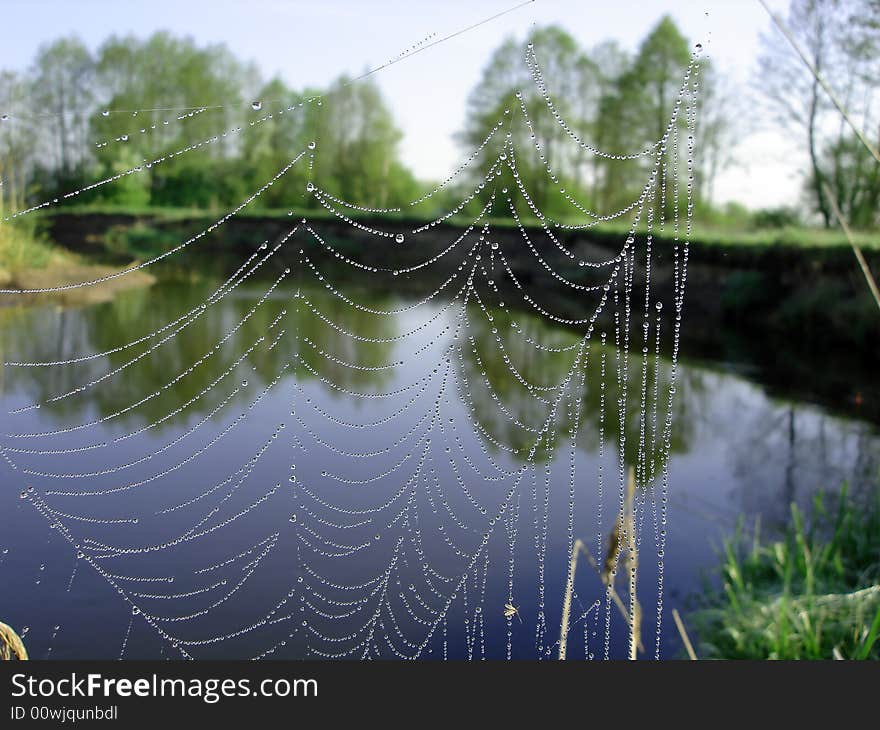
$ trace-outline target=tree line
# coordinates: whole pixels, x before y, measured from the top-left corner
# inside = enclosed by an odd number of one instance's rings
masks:
[[[328,88],[291,89],[281,78],[264,79],[256,65],[239,60],[222,44],[199,46],[192,40],[161,31],[147,38],[111,37],[93,53],[76,37],[63,38],[41,48],[28,72],[0,71],[0,208],[17,210],[162,158],[162,163],[75,197],[76,204],[213,208],[234,206],[267,181],[312,141],[319,140],[313,166],[298,164],[254,202],[256,208],[311,208],[319,204],[306,190],[308,181],[334,196],[368,207],[402,206],[434,187],[432,181],[418,180],[401,159],[398,145],[403,135],[373,79],[337,78]],[[550,216],[575,215],[560,188],[592,210],[610,212],[631,203],[644,183],[645,159],[613,159],[644,149],[662,137],[695,48],[670,17],[663,17],[631,53],[611,41],[586,49],[561,26],[536,27],[524,38],[507,38],[496,48],[468,100],[465,123],[457,138],[465,155],[481,144],[508,108],[515,117],[523,107],[534,124],[510,123],[521,178],[537,206]],[[844,125],[834,125],[832,111],[820,88],[778,34],[767,33],[754,80],[768,109],[802,137],[812,165],[803,178],[805,210],[814,210],[825,225],[833,225],[823,191],[829,185],[854,226],[875,226],[880,208],[880,172]],[[870,133],[873,95],[877,85],[880,0],[793,0],[788,20],[816,65],[858,110]],[[733,148],[743,132],[741,101],[710,61],[699,60],[697,155],[694,177],[697,214],[711,212],[715,178],[733,159]],[[450,208],[483,173],[499,151],[505,135],[497,135],[460,183],[432,199],[437,209]],[[526,59],[535,59],[554,103],[550,110]],[[598,156],[571,141],[570,132],[613,156]],[[559,183],[551,184],[544,162],[531,149],[536,143]],[[207,139],[211,142],[181,156],[170,154]]]

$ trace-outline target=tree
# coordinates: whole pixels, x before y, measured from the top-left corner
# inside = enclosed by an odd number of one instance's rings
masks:
[[[76,36],[60,39],[40,49],[34,64],[33,75],[34,108],[47,117],[46,128],[50,143],[51,155],[43,162],[56,170],[62,178],[69,178],[73,175],[75,168],[83,162],[87,146],[88,117],[93,99],[94,61],[86,46]]]
[[[833,140],[827,144],[822,156],[822,166],[835,197],[835,201],[851,227],[867,229],[875,227],[880,221],[880,167],[872,155],[853,133]]]
[[[317,145],[314,181],[317,186],[344,200],[372,207],[386,207],[399,204],[417,196],[418,190],[413,177],[404,170],[399,160],[398,146],[402,136],[377,86],[369,79],[355,82],[343,75],[330,86],[313,118],[315,126],[309,130]]]
[[[669,16],[664,16],[642,42],[636,55],[630,72],[637,83],[637,92],[641,97],[636,111],[643,124],[643,142],[648,143],[657,141],[664,135],[686,70],[690,62],[691,54],[690,44]]]
[[[277,114],[271,122],[259,124],[241,139],[241,157],[244,174],[251,188],[259,187],[276,174],[281,167],[313,141],[318,128],[317,117],[319,110],[314,100],[319,94],[318,90],[293,91],[280,78],[274,78],[259,88],[256,98],[261,100],[267,112]],[[262,205],[275,208],[301,206],[307,202],[306,187],[308,174],[306,165],[299,165],[292,169],[262,195]]]
[[[667,15],[656,24],[631,57],[612,41],[601,44],[587,52],[564,30],[555,26],[536,29],[521,42],[509,37],[495,50],[468,100],[466,123],[459,139],[469,152],[481,144],[500,121],[512,140],[517,153],[517,169],[528,193],[541,212],[557,218],[577,213],[561,191],[604,215],[629,206],[645,185],[653,163],[653,155],[624,160],[625,156],[652,148],[666,133],[692,56],[691,45]],[[697,170],[707,195],[713,178],[728,161],[731,131],[727,98],[718,92],[720,74],[706,65],[697,99],[710,122],[703,128],[701,140],[710,149],[709,162]],[[508,138],[497,133],[484,151],[469,183],[485,175]],[[533,127],[521,124],[517,115],[522,103]],[[534,56],[541,75],[534,78],[527,62]],[[496,185],[511,188],[514,184],[505,173]],[[680,130],[686,126],[685,114],[677,115]],[[687,175],[686,164],[679,165],[680,175]],[[594,146],[606,154],[598,155],[589,148]],[[683,143],[678,151],[683,156],[687,147]],[[532,148],[536,145],[544,160]]]
[[[37,138],[33,126],[27,116],[30,112],[20,103],[30,96],[30,84],[19,74],[3,70],[0,74],[0,106],[6,118],[0,122],[0,218],[10,213],[24,208],[27,181],[31,172],[30,168],[37,145]],[[20,109],[25,116],[19,118],[16,112]]]
[[[542,211],[570,215],[574,210],[558,190],[565,187],[577,197],[586,198],[588,164],[583,150],[574,144],[556,118],[549,111],[547,94],[561,118],[580,136],[589,137],[594,119],[600,87],[599,71],[595,63],[580,49],[572,36],[556,25],[535,29],[522,42],[509,37],[493,53],[477,85],[468,97],[465,127],[457,138],[469,153],[479,147],[501,120],[503,131],[494,134],[468,182],[472,184],[485,176],[507,140],[506,133],[510,132],[517,153],[517,166],[523,184],[531,198]],[[538,85],[527,64],[532,56],[536,59],[544,89]],[[530,131],[520,118],[521,101],[532,123],[533,139]],[[512,187],[515,183],[505,171],[499,186]],[[551,179],[547,166],[558,182]],[[536,146],[545,159],[540,159]]]
[[[758,84],[773,112],[789,129],[803,137],[809,159],[809,171],[806,177],[807,194],[825,226],[831,226],[834,220],[823,188],[829,186],[839,200],[846,201],[847,191],[834,189],[845,179],[834,172],[834,162],[847,147],[848,130],[839,114],[831,105],[819,81],[804,64],[781,33],[774,29],[762,38],[764,50],[759,60]],[[835,91],[853,118],[861,120],[867,130],[873,127],[872,103],[876,95],[876,25],[880,16],[880,4],[875,0],[792,0],[786,24],[813,67]]]
[[[96,93],[101,105],[92,113],[91,128],[96,139],[109,142],[94,153],[103,175],[129,168],[139,161],[154,159],[191,144],[203,141],[246,120],[251,100],[244,95],[256,88],[256,71],[236,59],[224,45],[213,45],[201,48],[188,38],[177,38],[166,32],[157,32],[144,41],[133,37],[111,38],[101,47],[96,68]],[[213,206],[233,203],[240,186],[220,173],[225,159],[239,152],[233,142],[222,139],[180,158],[168,160],[141,175],[148,182],[150,202],[155,204]],[[133,189],[133,198],[109,190],[100,192],[106,200],[109,194],[116,202],[140,202],[142,195]],[[145,109],[135,115],[129,110]],[[106,117],[100,110],[110,111]]]
[[[600,101],[598,146],[611,154],[622,155],[640,152],[659,141],[666,133],[685,74],[691,59],[690,45],[670,17],[664,16],[643,40],[631,62],[625,65],[607,89]],[[653,160],[648,156],[640,160],[601,159],[600,164],[600,200],[605,211],[626,206],[643,186]],[[686,121],[682,113],[677,117],[680,128],[684,128]],[[706,82],[711,86],[711,76]]]

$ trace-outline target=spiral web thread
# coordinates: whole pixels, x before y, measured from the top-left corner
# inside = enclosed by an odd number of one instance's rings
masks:
[[[608,531],[616,526],[620,543],[652,544],[657,558],[657,600],[649,652],[660,657],[669,470],[678,350],[688,264],[699,61],[694,53],[662,138],[642,151],[623,155],[604,152],[581,140],[557,110],[533,47],[524,58],[546,110],[579,149],[613,162],[643,161],[644,186],[630,204],[617,211],[595,213],[562,190],[580,223],[555,221],[539,210],[517,170],[520,158],[539,162],[550,186],[561,186],[535,134],[522,90],[483,142],[447,180],[405,208],[412,213],[481,162],[486,173],[456,207],[404,235],[360,222],[355,214],[380,211],[340,199],[308,183],[306,193],[339,220],[376,241],[356,253],[339,251],[318,221],[297,220],[276,243],[264,242],[204,301],[154,330],[99,351],[37,361],[15,359],[7,366],[31,369],[50,395],[11,410],[1,452],[24,486],[21,494],[76,557],[68,591],[81,569],[95,571],[130,611],[118,656],[125,657],[133,636],[151,631],[166,652],[185,658],[212,656],[378,658],[554,656],[561,595],[549,595],[545,579],[553,534],[550,493],[567,488],[566,556],[584,533],[577,506],[586,492],[599,493],[592,526],[596,555],[611,555],[610,575],[627,563],[609,545]],[[143,269],[223,230],[223,226],[295,166],[316,164],[320,145],[311,143],[230,213],[157,258],[91,281],[30,291],[34,295],[87,287]],[[573,585],[572,630],[583,627],[583,657],[609,657],[615,612],[610,587],[593,603],[582,601]],[[70,425],[18,429],[15,420],[50,404],[72,407],[120,380],[131,395],[126,406],[96,417],[84,406]],[[345,290],[360,278],[393,289],[396,276],[416,283],[431,267],[453,261],[452,274],[403,305],[379,309]],[[476,200],[482,212],[434,255],[394,270],[372,261],[380,247],[419,248],[419,236],[450,233],[441,224]],[[611,257],[594,261],[576,256],[555,232],[627,218],[631,225]],[[585,318],[562,316],[518,275],[510,260],[525,251],[563,294],[589,303]],[[198,327],[204,315],[271,270],[256,301],[216,339],[202,343]],[[500,282],[519,294],[527,314],[566,327],[567,335],[542,341],[504,301]],[[672,297],[663,302],[652,290],[651,268],[662,232],[673,273]],[[192,363],[163,364],[163,345],[179,338],[194,338],[204,346]],[[283,106],[245,125],[192,144],[169,156],[193,153],[232,134],[243,134],[296,108]],[[598,433],[598,470],[586,474],[578,457],[582,429],[589,419]],[[622,520],[634,420],[636,487],[631,528]],[[230,449],[239,466],[207,484],[198,467]],[[518,253],[492,226],[493,209],[512,216],[522,249]],[[161,386],[143,388],[126,375],[150,361],[163,372]],[[501,362],[517,391],[514,398],[497,392],[485,363]],[[332,329],[344,352],[330,352],[311,336],[305,324]],[[158,402],[160,415],[131,430],[117,424]],[[553,379],[532,383],[521,363],[538,359]],[[183,386],[197,368],[211,370],[207,387],[191,393]],[[84,188],[106,185],[165,161],[160,158]],[[290,470],[278,475],[267,468],[269,455],[284,454]],[[507,602],[487,605],[487,586],[501,582]],[[523,124],[534,144],[519,150],[510,131]],[[603,496],[617,489],[618,515],[602,514]],[[316,286],[335,304],[328,314],[309,296]],[[541,225],[528,231],[518,214],[524,204]],[[123,443],[141,455],[122,462],[113,447]],[[599,411],[585,409],[583,394],[599,392]],[[349,309],[375,325],[347,325]],[[303,461],[322,464],[320,471],[303,477]],[[402,367],[405,384],[382,387]],[[25,215],[61,202],[52,199],[15,215]],[[215,406],[203,417],[191,415],[208,400]],[[315,387],[337,396],[319,404]],[[339,283],[328,266],[351,271]],[[285,418],[267,407],[286,403]],[[181,124],[208,106],[176,117]]]

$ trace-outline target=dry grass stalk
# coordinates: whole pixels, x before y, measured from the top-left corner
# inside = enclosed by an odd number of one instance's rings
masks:
[[[696,661],[697,657],[682,620],[677,609],[673,608],[672,613],[673,618],[682,640],[686,651],[690,660]]]
[[[10,660],[14,658],[18,660],[28,660],[27,652],[21,639],[13,629],[0,621],[0,660]]]
[[[807,57],[789,29],[781,19],[770,9],[765,0],[759,0],[779,30],[783,34],[815,79],[821,86],[863,145],[872,155],[876,161],[880,164],[880,153],[876,147],[868,141],[864,134],[851,118],[847,111],[830,86]]]
[[[861,250],[855,242],[851,231],[840,209],[832,192],[826,183],[823,183],[823,189],[826,197],[854,253],[871,292],[879,309],[880,307],[880,291]]]
[[[774,13],[770,9],[765,0],[760,0],[774,23],[786,38],[814,78],[822,87],[842,116],[852,129],[861,143],[870,153],[879,164],[880,162],[880,151],[869,141],[861,130],[850,117],[847,111],[836,95],[833,90],[806,56],[794,37],[782,20]],[[823,192],[830,205],[852,248],[875,300],[880,308],[880,292],[860,249],[854,241],[847,224],[827,183],[823,183]]]
[[[630,659],[636,659],[638,650],[644,652],[644,647],[641,640],[641,608],[636,596],[637,552],[635,542],[635,523],[633,506],[635,490],[634,470],[630,467],[626,497],[622,510],[609,539],[609,546],[603,566],[599,564],[581,539],[577,539],[574,543],[570,560],[561,622],[558,659],[565,660],[567,652],[567,638],[569,630],[575,573],[579,554],[585,557],[608,590],[610,596],[630,629]],[[623,548],[625,541],[628,555],[628,563],[631,570],[630,591],[630,610],[614,587],[614,578],[616,566]],[[621,522],[625,525],[621,539]]]
[[[635,660],[641,644],[641,608],[637,599],[636,588],[638,557],[636,544],[634,504],[635,488],[635,478],[634,467],[629,467],[626,497],[624,506],[627,536],[627,548],[629,575],[630,614],[633,619],[629,622],[630,628],[630,640],[629,659]]]
[[[567,639],[570,623],[571,601],[572,601],[574,581],[578,557],[581,552],[587,550],[579,537],[574,543],[570,560],[563,606],[560,634],[558,657],[561,660],[565,660],[567,651]]]

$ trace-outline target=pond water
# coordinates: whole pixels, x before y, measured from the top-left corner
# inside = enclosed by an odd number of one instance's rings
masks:
[[[580,377],[552,420],[556,437],[524,459],[552,400],[552,386],[567,377],[581,334],[526,312],[496,311],[483,301],[433,300],[418,307],[418,298],[339,285],[366,309],[401,311],[384,317],[351,306],[316,282],[281,285],[251,277],[222,297],[209,300],[224,278],[177,271],[164,274],[154,286],[121,292],[110,301],[72,307],[50,302],[0,308],[2,359],[18,363],[71,362],[49,366],[6,366],[2,372],[3,489],[0,493],[0,619],[23,631],[33,658],[269,657],[378,656],[525,658],[556,656],[571,540],[579,537],[601,563],[619,512],[622,467],[639,466],[641,354],[631,356],[624,387],[612,377],[619,352],[593,341]],[[685,607],[717,561],[717,548],[743,514],[747,525],[759,514],[766,531],[786,521],[791,501],[807,502],[817,490],[874,484],[880,459],[880,437],[874,425],[832,416],[816,405],[772,399],[759,384],[716,363],[690,362],[685,355],[678,364],[669,453],[658,447],[642,465],[655,479],[635,495],[639,556],[638,591],[646,656],[654,656],[659,573],[665,577],[660,656],[673,657],[681,647],[668,612]],[[605,657],[627,655],[628,630],[596,571],[582,559],[575,575],[568,657]],[[660,540],[664,494],[668,494],[666,545]],[[625,415],[599,406],[626,397]],[[658,384],[665,389],[671,363],[663,357]],[[618,576],[617,589],[627,602],[626,579]],[[621,419],[627,444],[619,457]],[[668,492],[657,486],[668,469]]]

